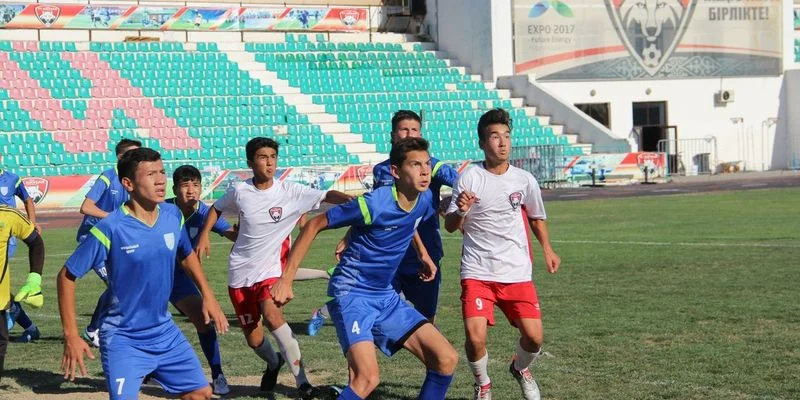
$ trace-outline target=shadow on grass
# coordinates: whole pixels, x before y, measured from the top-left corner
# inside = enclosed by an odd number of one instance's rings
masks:
[[[33,393],[40,394],[90,393],[106,392],[106,383],[104,377],[79,377],[73,382],[65,381],[61,373],[23,368],[6,369],[3,374],[3,380],[12,379],[16,381],[19,385],[25,388],[29,388]]]

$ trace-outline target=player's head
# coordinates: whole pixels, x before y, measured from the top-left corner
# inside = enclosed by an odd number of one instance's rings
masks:
[[[409,137],[422,137],[421,134],[422,119],[416,112],[408,110],[398,110],[393,116],[391,122],[392,126],[391,137],[391,142],[393,143],[400,139],[403,139]]]
[[[486,160],[495,163],[508,162],[511,151],[511,130],[513,127],[513,122],[508,112],[501,108],[497,108],[484,113],[481,117],[478,124],[479,147],[485,152]]]
[[[391,172],[395,180],[399,190],[412,189],[418,192],[422,192],[428,189],[430,183],[431,165],[431,159],[428,151],[429,145],[425,139],[410,137],[411,138],[400,139],[393,143],[390,153]]]
[[[142,142],[135,140],[122,138],[115,147],[115,153],[118,160],[120,159],[123,154],[130,150],[136,149],[142,147]]]
[[[257,137],[250,140],[246,145],[246,154],[248,167],[252,169],[254,176],[261,180],[269,180],[273,178],[277,165],[277,161],[279,145],[275,140],[263,137]]]
[[[189,165],[182,165],[173,172],[173,192],[176,197],[176,202],[179,206],[188,205],[194,206],[199,201],[202,190],[201,177],[200,171],[196,167]]]
[[[149,148],[137,148],[124,153],[117,163],[117,168],[120,179],[123,186],[130,194],[131,198],[138,202],[147,202],[160,203],[164,201],[166,188],[166,175],[160,153],[154,150]]]

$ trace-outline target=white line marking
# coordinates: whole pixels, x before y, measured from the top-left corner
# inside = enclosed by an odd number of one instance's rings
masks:
[[[639,241],[616,241],[610,240],[606,241],[596,240],[550,240],[554,243],[577,244],[604,245],[604,244],[619,245],[646,246],[673,246],[696,247],[731,247],[754,248],[785,248],[796,249],[800,248],[800,243],[738,243],[716,242],[661,242]],[[443,240],[461,240],[461,236],[444,236]]]
[[[679,192],[684,191],[683,189],[679,189],[675,188],[676,189],[659,189],[649,191],[652,193],[673,192]]]
[[[567,194],[563,195],[561,195],[557,196],[560,198],[575,197],[585,197],[589,195],[587,194]]]
[[[748,184],[742,184],[741,186],[742,188],[759,187],[763,187],[768,185],[765,183],[750,183]]]
[[[22,253],[20,253],[19,243],[17,247],[17,252],[13,258],[14,259],[18,258],[23,259],[27,259],[27,251],[24,247]],[[49,253],[45,253],[47,258],[52,257],[62,257],[71,256],[74,252],[70,252],[66,253],[57,253],[53,254]],[[233,245],[233,242],[212,242],[211,244],[212,246],[225,245]]]

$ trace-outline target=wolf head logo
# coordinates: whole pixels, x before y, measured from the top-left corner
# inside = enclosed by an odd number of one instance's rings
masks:
[[[509,200],[510,204],[514,210],[518,209],[520,206],[522,202],[522,197],[523,197],[521,192],[515,192],[509,195]]]
[[[606,0],[606,4],[616,29],[621,39],[630,53],[651,76],[655,75],[661,68],[677,46],[688,25],[695,8],[696,2],[688,0]]]
[[[282,207],[273,207],[269,209],[269,214],[275,223],[276,222],[280,221],[280,220],[282,216]]]
[[[46,5],[42,5],[34,8],[34,13],[36,17],[45,27],[49,27],[53,25],[59,17],[61,11],[59,7],[55,6]]]

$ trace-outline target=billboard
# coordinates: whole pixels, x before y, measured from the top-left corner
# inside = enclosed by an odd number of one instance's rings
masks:
[[[782,12],[781,0],[758,0],[736,1],[699,0],[514,0],[515,71],[522,74],[533,73],[540,80],[598,80],[675,79],[682,78],[734,76],[775,76],[781,74]]]
[[[191,7],[103,5],[52,4],[19,4],[0,4],[0,28],[49,29],[113,29],[136,30],[247,31],[367,31],[369,27],[368,7]]]

